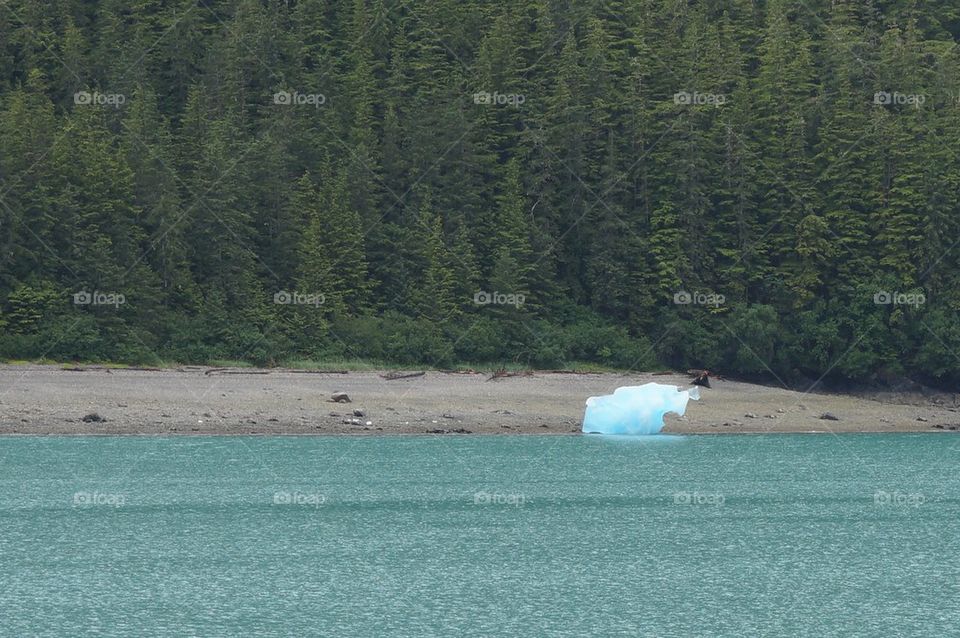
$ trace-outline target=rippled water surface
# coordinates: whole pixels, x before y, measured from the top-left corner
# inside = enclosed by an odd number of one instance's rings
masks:
[[[642,441],[588,437],[194,438],[0,438],[0,635],[19,636],[464,636],[955,635],[960,627],[960,474],[959,437],[906,435],[649,437]]]

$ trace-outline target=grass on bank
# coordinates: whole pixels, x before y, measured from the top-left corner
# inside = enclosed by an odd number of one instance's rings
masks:
[[[266,367],[280,369],[345,371],[354,372],[442,370],[447,371],[472,371],[491,374],[501,369],[510,372],[522,372],[538,369],[525,364],[514,362],[490,363],[478,363],[464,362],[443,368],[426,365],[395,364],[390,362],[355,359],[333,359],[327,360],[292,359],[280,361],[277,365]],[[5,365],[58,365],[63,367],[86,366],[94,366],[113,369],[125,369],[141,367],[172,368],[182,367],[184,364],[174,361],[153,361],[140,366],[122,363],[98,361],[60,361],[43,358],[34,360],[14,359],[0,359]],[[598,373],[620,373],[628,371],[612,367],[586,362],[568,362],[556,370],[571,372]],[[256,367],[249,361],[226,359],[214,359],[202,364],[189,364],[221,368],[252,368]]]

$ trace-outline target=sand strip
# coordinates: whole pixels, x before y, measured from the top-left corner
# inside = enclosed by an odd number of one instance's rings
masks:
[[[85,366],[72,372],[62,365],[0,365],[0,434],[382,434],[397,433],[568,434],[579,431],[586,397],[609,393],[621,385],[637,385],[651,381],[687,386],[689,377],[642,374],[561,374],[545,372],[493,380],[486,374],[452,374],[440,372],[387,381],[378,373],[321,374],[276,370],[188,368],[155,370],[110,369]],[[702,389],[702,400],[690,403],[685,417],[668,416],[665,432],[682,433],[840,432],[947,432],[960,426],[960,408],[941,398],[920,401],[897,396],[875,400],[846,395],[804,393],[734,381],[714,380],[712,389]],[[346,392],[352,403],[330,402],[333,392]],[[90,413],[98,415],[103,421],[83,421]],[[825,412],[837,416],[836,421],[820,418]]]

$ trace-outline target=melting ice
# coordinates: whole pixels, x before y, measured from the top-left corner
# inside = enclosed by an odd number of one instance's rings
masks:
[[[664,425],[663,420],[665,413],[673,412],[683,416],[689,399],[699,400],[699,388],[693,387],[687,390],[680,390],[677,386],[654,383],[648,383],[641,386],[628,386],[617,388],[612,395],[595,396],[587,399],[582,429],[583,433],[618,434],[638,435],[658,433]]]

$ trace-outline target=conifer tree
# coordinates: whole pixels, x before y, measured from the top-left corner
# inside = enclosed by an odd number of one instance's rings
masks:
[[[425,196],[420,213],[420,221],[424,228],[424,260],[426,264],[420,292],[420,314],[434,321],[446,321],[458,310],[455,275],[453,256],[446,245],[442,216],[431,208],[431,199]]]
[[[0,115],[0,146],[4,150],[0,155],[0,272],[8,290],[33,275],[52,276],[56,264],[52,261],[48,241],[56,222],[51,205],[52,198],[57,194],[51,183],[53,169],[50,150],[58,134],[58,127],[53,105],[45,94],[46,87],[41,71],[32,68],[25,83],[6,95]]]
[[[537,0],[500,4],[469,0],[398,4],[384,0],[224,0],[200,6],[191,0],[60,0],[50,3],[10,0],[0,10],[0,352],[16,355],[26,344],[7,333],[55,344],[67,334],[63,320],[82,315],[85,336],[52,356],[110,358],[148,347],[170,358],[326,356],[347,353],[337,333],[355,332],[352,356],[437,361],[437,352],[490,361],[512,355],[552,363],[573,355],[609,362],[590,341],[610,329],[623,336],[622,352],[655,340],[664,363],[701,367],[716,362],[732,375],[764,373],[721,324],[745,331],[777,375],[865,379],[884,364],[946,384],[960,380],[960,364],[931,341],[931,331],[949,345],[959,305],[960,157],[952,142],[960,137],[960,11],[948,3],[755,0],[695,3],[660,0],[609,0],[595,5]],[[125,291],[130,304],[116,311],[55,305],[82,286]],[[724,293],[726,306],[702,314],[670,303],[680,290]],[[872,303],[882,289],[924,292],[927,304],[909,309]],[[479,291],[525,295],[523,308],[475,305]],[[325,296],[320,308],[270,303],[282,291]],[[274,103],[279,91],[324,95],[324,104]],[[549,344],[530,338],[534,322]]]

